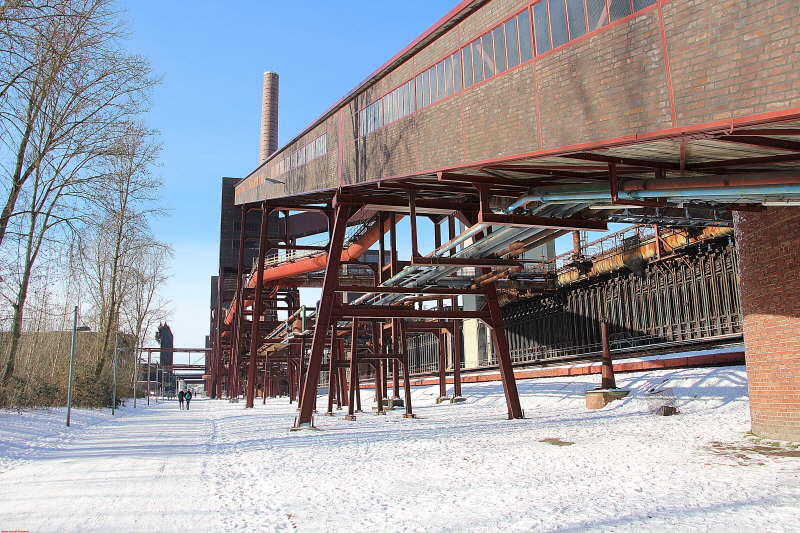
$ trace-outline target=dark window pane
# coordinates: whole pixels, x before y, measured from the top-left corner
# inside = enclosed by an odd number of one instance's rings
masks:
[[[485,35],[481,38],[482,46],[482,54],[484,73],[484,77],[488,78],[495,75],[496,72],[494,66],[493,53],[493,49],[491,33]]]
[[[430,102],[430,86],[429,71],[425,71],[422,76],[423,76],[423,97],[422,102],[424,107],[428,106]]]
[[[437,101],[437,85],[436,66],[432,66],[429,70],[430,87],[429,88],[430,91],[429,96],[429,103],[432,104]]]
[[[582,36],[586,34],[586,25],[584,8],[584,4],[583,0],[566,0],[569,26],[569,37],[571,40]]]
[[[436,101],[437,101],[445,97],[445,83],[444,66],[442,61],[436,67],[437,84]]]
[[[453,92],[456,93],[460,91],[462,87],[462,79],[460,55],[460,52],[457,51],[452,57],[454,73],[453,72],[454,83],[454,87]]]
[[[568,41],[568,37],[566,23],[566,16],[564,0],[548,0],[551,32],[552,46],[555,48],[564,44]]]
[[[588,30],[591,32],[600,29],[608,23],[608,20],[606,11],[605,0],[586,0],[587,15],[589,26]]]
[[[421,74],[416,77],[416,88],[415,86],[416,94],[416,108],[419,109],[423,107],[423,81],[422,83],[423,78]]]
[[[472,73],[472,65],[471,46],[467,45],[462,49],[463,67],[463,85],[465,89],[473,84]]]
[[[478,83],[484,80],[483,71],[483,63],[481,57],[481,39],[478,39],[472,43],[472,59],[473,69],[474,83]]]
[[[447,57],[443,62],[444,75],[445,85],[445,97],[449,96],[453,94],[453,82],[452,59]]]
[[[634,10],[637,11],[644,8],[649,6],[655,4],[656,0],[633,0],[633,2]]]
[[[505,71],[507,68],[506,64],[505,45],[503,30],[503,26],[501,25],[492,31],[494,46],[494,61],[497,74],[498,73]]]
[[[631,8],[629,0],[611,0],[609,8],[610,19],[612,22],[620,19],[626,16],[631,14]]]
[[[524,62],[530,60],[532,57],[532,45],[529,13],[527,9],[517,17],[517,23],[520,48],[520,62]]]
[[[507,64],[508,68],[512,68],[519,64],[519,51],[517,35],[517,31],[516,18],[513,18],[505,23],[506,48]]]
[[[542,1],[534,5],[533,9],[535,42],[536,46],[536,53],[541,54],[550,50],[549,24],[548,24],[546,0],[542,0]]]

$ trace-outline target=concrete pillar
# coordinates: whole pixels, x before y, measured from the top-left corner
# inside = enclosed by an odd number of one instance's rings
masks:
[[[773,207],[764,212],[737,212],[735,219],[736,238],[738,243],[741,296],[752,429],[753,433],[763,437],[800,442],[800,273],[800,207]]]
[[[265,160],[278,149],[278,107],[279,85],[279,77],[277,73],[269,71],[265,71],[263,81],[262,106],[262,113],[260,143],[260,155],[259,164]]]

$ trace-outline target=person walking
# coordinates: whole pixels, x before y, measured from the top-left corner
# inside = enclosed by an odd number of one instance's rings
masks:
[[[189,410],[190,400],[191,400],[193,396],[191,390],[187,390],[184,397],[186,402],[186,410]]]
[[[180,409],[183,410],[184,406],[184,401],[186,393],[182,390],[178,392],[178,398],[180,406]]]

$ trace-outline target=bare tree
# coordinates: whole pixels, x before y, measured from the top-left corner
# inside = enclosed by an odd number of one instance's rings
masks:
[[[5,8],[3,44],[10,51],[2,67],[5,83],[0,85],[0,144],[4,190],[0,218],[0,245],[4,240],[12,217],[24,215],[24,210],[18,211],[17,205],[24,186],[49,155],[80,147],[79,154],[99,153],[107,149],[111,125],[131,120],[146,109],[150,90],[159,81],[152,76],[149,62],[143,57],[128,54],[122,45],[128,33],[110,0],[54,0],[50,2],[11,2],[17,9]]]
[[[8,330],[2,368],[2,384],[7,385],[14,375],[20,337],[25,327],[25,308],[39,258],[48,254],[54,257],[63,256],[79,227],[91,227],[99,237],[102,228],[109,228],[115,245],[104,250],[110,255],[112,286],[109,302],[102,298],[102,351],[96,366],[97,376],[103,369],[112,329],[116,328],[124,289],[121,284],[121,251],[134,249],[122,241],[143,242],[148,233],[146,217],[153,211],[145,205],[153,199],[160,182],[146,177],[160,150],[153,134],[136,120],[147,109],[150,91],[157,82],[145,57],[128,54],[123,45],[129,33],[111,0],[7,0],[0,5],[0,227],[0,294],[7,304]],[[97,205],[102,206],[101,215],[91,211]]]
[[[84,246],[84,273],[88,281],[89,290],[99,315],[100,342],[102,347],[96,366],[96,375],[100,376],[108,359],[114,332],[118,331],[123,302],[137,289],[136,265],[140,257],[152,251],[155,240],[151,234],[148,223],[150,217],[162,215],[164,210],[156,202],[161,180],[152,174],[152,168],[156,163],[161,147],[153,132],[138,123],[128,123],[125,134],[118,138],[113,151],[114,156],[107,159],[108,168],[103,186],[97,190],[96,203],[100,208],[98,222],[92,225],[90,235]]]
[[[25,191],[26,204],[25,217],[15,219],[12,228],[13,239],[6,243],[4,254],[4,262],[7,268],[3,283],[6,290],[2,292],[12,309],[10,331],[3,372],[3,385],[7,385],[13,376],[19,339],[22,333],[24,313],[31,279],[38,258],[44,247],[65,242],[64,236],[69,233],[70,225],[81,218],[82,197],[86,194],[86,188],[91,182],[91,177],[84,177],[84,171],[93,158],[85,158],[77,163],[68,152],[55,159],[51,153],[33,172],[29,189]]]

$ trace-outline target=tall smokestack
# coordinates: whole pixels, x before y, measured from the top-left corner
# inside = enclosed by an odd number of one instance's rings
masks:
[[[276,72],[265,71],[263,80],[262,111],[260,145],[260,162],[262,162],[278,149],[278,109],[279,77]]]

